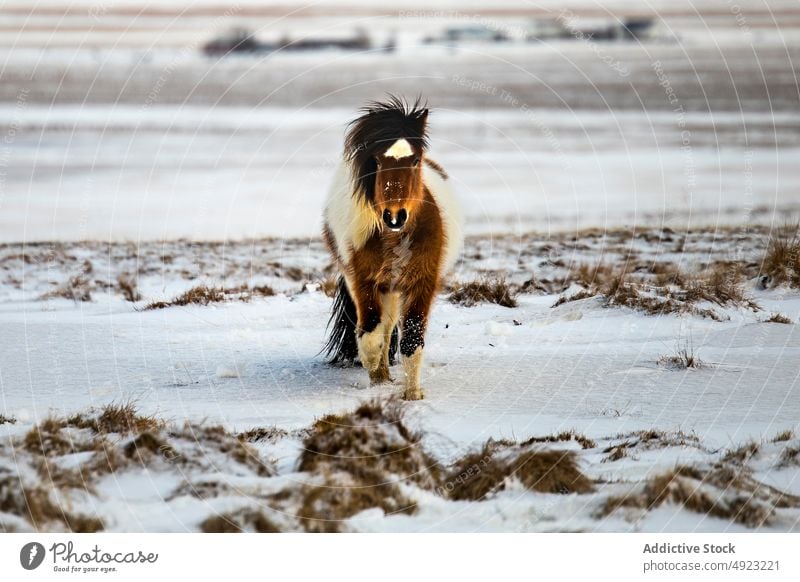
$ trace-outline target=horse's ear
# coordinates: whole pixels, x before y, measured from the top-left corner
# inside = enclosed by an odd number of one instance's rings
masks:
[[[428,108],[424,108],[418,113],[417,118],[423,122],[424,123],[427,119],[429,111],[429,109]]]

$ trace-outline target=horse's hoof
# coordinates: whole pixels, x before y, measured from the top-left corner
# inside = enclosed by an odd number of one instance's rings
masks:
[[[379,369],[369,373],[370,380],[373,385],[386,383],[395,381],[390,375],[388,369],[380,369]]]
[[[405,389],[403,396],[403,400],[410,401],[422,400],[424,397],[423,393],[421,389],[417,388],[418,389]]]

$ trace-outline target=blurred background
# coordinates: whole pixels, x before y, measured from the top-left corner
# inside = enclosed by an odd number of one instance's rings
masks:
[[[449,171],[464,206],[470,233],[513,233],[645,225],[683,229],[694,226],[783,223],[800,205],[800,85],[795,65],[800,55],[800,6],[796,0],[603,1],[599,0],[384,2],[345,0],[324,2],[185,0],[41,0],[3,0],[0,4],[0,241],[83,240],[226,240],[260,236],[317,237],[324,195],[340,157],[344,127],[366,101],[391,93],[426,99],[431,108],[432,155]]]

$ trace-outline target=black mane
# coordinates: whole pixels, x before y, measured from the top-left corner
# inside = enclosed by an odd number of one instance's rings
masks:
[[[426,150],[428,145],[426,130],[428,110],[418,97],[411,106],[401,98],[389,94],[383,102],[374,101],[361,108],[362,115],[350,122],[345,140],[345,157],[352,167],[361,194],[369,201],[374,195],[375,173],[377,169],[375,156],[384,151],[399,139],[406,138],[415,150],[422,152]]]

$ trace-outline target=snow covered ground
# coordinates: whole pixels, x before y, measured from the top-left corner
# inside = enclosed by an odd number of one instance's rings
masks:
[[[645,265],[674,263],[689,273],[734,256],[757,268],[771,231],[760,228],[680,232],[665,230],[585,232],[579,236],[471,237],[454,280],[504,273],[520,290],[517,307],[453,305],[443,294],[437,302],[428,333],[423,402],[403,404],[406,424],[423,435],[414,443],[446,474],[435,488],[419,485],[414,474],[386,473],[417,512],[385,515],[386,507],[361,511],[335,527],[361,531],[552,531],[557,530],[740,531],[766,520],[765,529],[784,531],[800,528],[800,471],[797,460],[800,407],[798,375],[800,294],[784,287],[759,290],[754,278],[744,283],[745,291],[759,306],[699,304],[714,310],[717,319],[687,314],[648,315],[625,307],[606,307],[600,296],[554,305],[558,297],[575,293],[565,274],[583,264],[630,264],[632,272]],[[319,240],[262,239],[238,243],[71,244],[7,245],[0,249],[3,279],[0,283],[0,414],[18,421],[0,425],[0,476],[15,472],[43,484],[41,458],[25,435],[46,418],[88,415],[111,403],[134,402],[139,412],[170,423],[158,446],[188,460],[182,466],[158,456],[92,477],[92,492],[61,490],[71,511],[101,519],[104,529],[115,531],[193,531],[210,517],[237,515],[243,528],[259,528],[242,508],[261,513],[280,529],[304,529],[293,516],[306,506],[295,498],[308,487],[352,487],[318,472],[300,469],[316,419],[399,393],[399,385],[372,387],[363,370],[326,367],[319,355],[331,301],[322,291],[328,262]],[[593,483],[591,492],[564,494],[530,491],[513,478],[482,501],[449,499],[440,492],[453,487],[453,467],[467,453],[481,451],[487,439],[523,441],[565,433],[581,435],[562,442],[524,445],[539,450],[572,451],[583,474]],[[625,505],[607,514],[605,506],[680,465],[711,471],[703,485],[720,508],[747,501],[756,505],[753,520],[714,516],[682,509],[672,500],[646,511]],[[61,469],[88,466],[97,453],[83,452],[99,436],[84,428],[63,428],[76,451],[44,458]],[[170,299],[199,284],[232,289],[225,302],[145,310],[149,302]],[[248,436],[256,461],[243,463],[230,455],[235,436],[207,436],[199,427],[220,425],[231,435],[262,428]],[[688,346],[705,366],[680,370],[658,361]],[[138,282],[139,302],[126,302],[118,282],[120,275]],[[732,470],[759,486],[720,485],[718,472]],[[134,436],[113,434],[104,437],[127,456]],[[274,288],[275,296],[241,297],[241,285]],[[62,290],[84,286],[91,301],[59,299]],[[0,523],[23,531],[31,525],[6,513],[0,512]],[[386,439],[386,419],[377,419],[371,439]],[[773,312],[786,315],[793,324],[765,323]],[[539,289],[523,285],[533,275]],[[65,527],[49,521],[43,529]]]
[[[443,2],[433,15],[427,3],[325,2],[286,15],[287,2],[197,0],[29,3],[13,0],[0,9],[0,530],[219,531],[225,529],[399,531],[783,531],[800,530],[800,292],[769,277],[763,257],[777,228],[800,213],[800,122],[797,117],[800,22],[794,0],[767,3],[563,1]],[[430,100],[432,155],[449,171],[464,209],[470,236],[456,272],[436,302],[427,339],[423,402],[397,404],[399,384],[371,387],[363,370],[328,367],[319,355],[330,305],[330,265],[318,236],[321,204],[340,155],[344,128],[361,104],[391,92]],[[591,42],[581,38],[443,47],[420,42],[447,27],[478,23],[510,33],[528,30],[531,18],[554,18],[563,7],[600,21],[653,16],[654,36],[641,42]],[[394,36],[397,51],[282,53],[210,59],[200,53],[202,43],[235,25],[248,25],[261,40],[346,33],[365,25],[379,44]],[[505,279],[517,305],[452,303],[448,294],[468,281]],[[214,301],[164,306],[191,290]],[[800,271],[796,247],[783,258]],[[693,355],[700,367],[675,365]]]

